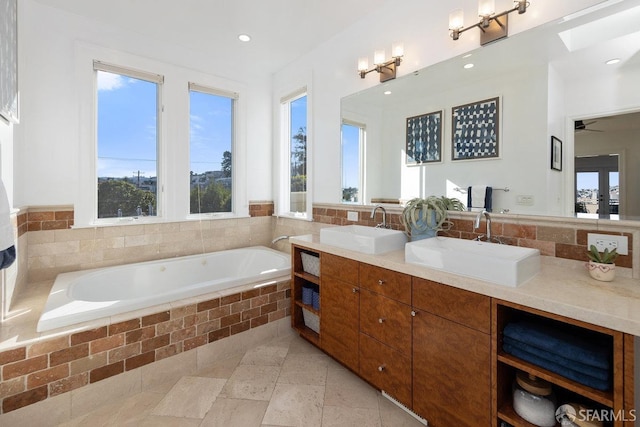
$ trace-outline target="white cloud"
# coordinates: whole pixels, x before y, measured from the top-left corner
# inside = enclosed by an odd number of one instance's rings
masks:
[[[118,89],[125,85],[123,77],[119,75],[111,73],[105,72],[98,72],[97,77],[98,91],[109,91]]]

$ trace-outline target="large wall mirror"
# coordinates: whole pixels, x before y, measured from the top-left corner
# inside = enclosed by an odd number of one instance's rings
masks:
[[[342,122],[359,123],[366,131],[366,165],[371,165],[363,179],[364,204],[376,199],[403,200],[435,194],[466,200],[466,188],[473,185],[493,186],[493,211],[538,215],[622,219],[640,219],[640,193],[636,190],[640,177],[640,0],[627,0],[606,3],[527,31],[344,98],[341,103]],[[481,105],[488,100],[496,100],[498,108],[493,118],[499,131],[497,143],[489,152],[470,153],[467,159],[451,141],[458,133],[452,129],[461,120],[458,112],[466,105]],[[441,112],[441,135],[431,141],[440,151],[439,156],[429,155],[423,163],[407,157],[407,125],[428,124],[427,115]],[[557,156],[552,159],[552,135]],[[605,64],[612,59],[620,59],[616,64]]]

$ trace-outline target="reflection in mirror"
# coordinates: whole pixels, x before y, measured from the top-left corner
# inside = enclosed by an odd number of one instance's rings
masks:
[[[362,156],[365,138],[365,129],[364,125],[345,121],[342,125],[341,133],[342,143],[342,193],[341,202],[357,204],[362,202],[361,198],[364,193],[362,182]]]
[[[634,165],[640,164],[640,112],[585,119],[575,121],[575,155],[576,213],[579,218],[607,218],[612,219],[627,218],[640,212],[640,195],[633,191],[634,184],[640,181],[640,169]]]
[[[445,195],[466,201],[465,188],[475,185],[485,185],[497,188],[510,188],[510,192],[496,191],[493,196],[493,210],[524,214],[559,216],[574,215],[577,207],[574,157],[586,155],[581,145],[582,133],[596,134],[591,132],[574,133],[574,122],[578,120],[588,123],[597,118],[640,110],[640,0],[629,0],[600,6],[524,32],[473,51],[346,97],[341,102],[342,120],[360,122],[367,130],[364,168],[374,164],[365,175],[366,194],[359,194],[363,203],[368,204],[374,199],[406,200],[432,195]],[[452,160],[452,111],[456,106],[499,97],[499,157],[475,160]],[[443,110],[442,161],[418,165],[406,164],[406,118]],[[621,162],[619,170],[620,203],[618,217],[622,219],[640,218],[640,202],[625,192],[625,182],[639,182],[637,176],[630,174],[640,170],[640,156],[635,154],[640,144],[637,129],[627,131],[627,146],[617,153]],[[551,135],[563,141],[562,167],[560,171],[551,168]],[[622,59],[617,64],[605,65],[613,57]]]

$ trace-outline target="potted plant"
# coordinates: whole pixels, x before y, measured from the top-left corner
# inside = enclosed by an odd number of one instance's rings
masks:
[[[426,198],[415,198],[410,200],[406,205],[400,217],[400,221],[404,225],[406,233],[411,240],[418,240],[435,236],[439,230],[447,230],[451,228],[452,224],[447,218],[447,211],[452,210],[461,211],[466,210],[466,207],[460,200],[443,196],[430,196]]]
[[[605,281],[612,281],[615,276],[615,260],[619,254],[615,248],[611,252],[607,249],[603,252],[599,252],[595,245],[591,245],[587,254],[589,258],[588,267],[590,275],[596,280]]]

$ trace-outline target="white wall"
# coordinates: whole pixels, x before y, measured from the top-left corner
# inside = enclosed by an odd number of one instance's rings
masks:
[[[87,51],[123,66],[133,65],[156,68],[145,70],[165,75],[167,90],[165,100],[165,144],[174,147],[174,152],[168,151],[168,168],[176,174],[167,187],[188,186],[188,164],[177,163],[185,161],[188,141],[188,103],[178,102],[175,87],[171,88],[172,82],[194,76],[222,85],[221,89],[241,90],[240,101],[244,107],[240,142],[246,144],[244,175],[250,170],[247,200],[272,200],[270,179],[272,166],[271,157],[271,77],[248,70],[240,73],[218,60],[170,43],[162,42],[45,6],[31,0],[24,0],[19,13],[21,122],[15,129],[16,165],[16,206],[61,205],[76,205],[83,198],[82,181],[88,179],[80,172],[86,159],[86,147],[94,142],[86,128],[92,116],[86,111],[93,101],[85,96],[94,92],[77,68],[81,64]],[[180,169],[187,170],[184,179],[177,173]]]
[[[479,44],[477,31],[466,32],[456,43],[450,39],[447,28],[449,11],[457,7],[463,7],[467,13],[466,23],[473,22],[472,12],[477,10],[477,2],[473,0],[461,0],[453,4],[449,2],[426,2],[422,0],[406,0],[400,5],[396,2],[391,2],[375,12],[367,15],[343,32],[280,71],[274,77],[274,99],[279,99],[289,81],[303,74],[312,73],[315,91],[314,110],[315,129],[312,138],[316,145],[314,163],[316,173],[313,177],[314,201],[324,203],[339,203],[340,172],[340,98],[378,84],[376,76],[370,75],[362,81],[356,72],[357,58],[368,55],[371,61],[374,50],[383,47],[387,49],[388,56],[392,42],[403,41],[405,48],[404,60],[397,73],[401,76],[476,48]],[[510,21],[510,34],[514,34],[598,3],[598,0],[572,0],[568,1],[536,0],[525,15],[514,16]],[[498,0],[495,5],[498,12],[511,7],[512,2]]]

